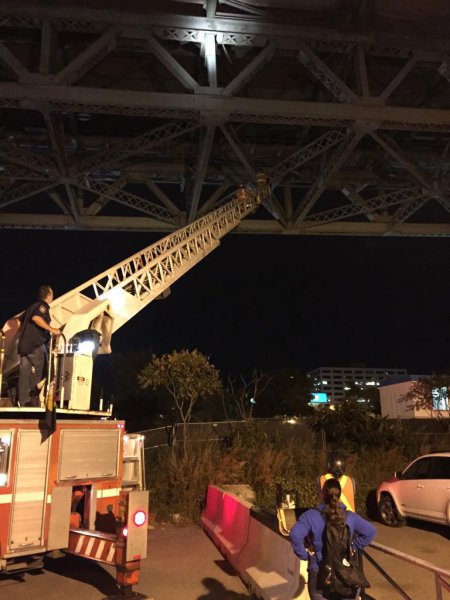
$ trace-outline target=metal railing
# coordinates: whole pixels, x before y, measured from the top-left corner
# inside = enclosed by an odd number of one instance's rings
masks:
[[[376,542],[372,542],[369,547],[380,551],[390,556],[392,556],[433,573],[435,581],[436,600],[442,600],[442,590],[450,591],[450,570],[444,569],[436,566],[428,562]],[[394,580],[366,551],[363,551],[365,557],[381,574],[399,594],[405,600],[413,600]]]

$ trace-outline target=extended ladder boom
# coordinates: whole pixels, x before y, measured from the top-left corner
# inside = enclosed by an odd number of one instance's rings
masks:
[[[235,198],[212,212],[140,251],[71,291],[55,299],[51,304],[52,325],[62,329],[67,342],[79,332],[90,328],[95,329],[102,335],[99,353],[111,353],[110,341],[112,334],[153,300],[165,292],[178,279],[219,245],[221,238],[232,230],[259,205],[269,192],[265,175],[258,175],[256,190],[241,187],[236,194]],[[13,352],[17,336],[18,320],[16,316],[4,325],[7,341],[4,373],[11,371],[18,363],[17,354]]]

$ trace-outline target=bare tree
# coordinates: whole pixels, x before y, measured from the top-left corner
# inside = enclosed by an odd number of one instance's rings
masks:
[[[254,369],[250,377],[240,374],[239,378],[228,376],[228,382],[227,391],[234,403],[236,407],[238,415],[244,421],[252,419],[253,409],[258,397],[266,389],[272,378],[263,373],[261,369]]]

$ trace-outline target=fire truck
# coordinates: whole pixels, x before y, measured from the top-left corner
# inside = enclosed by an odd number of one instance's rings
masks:
[[[94,355],[111,353],[111,335],[152,301],[167,294],[172,284],[219,245],[221,238],[233,229],[262,202],[270,191],[265,176],[259,174],[255,187],[241,187],[230,201],[56,299],[50,305],[51,325],[63,331],[55,345],[45,388],[40,407],[18,406],[13,393],[1,400],[0,413],[0,574],[13,574],[42,568],[46,552],[60,550],[101,563],[115,566],[118,592],[126,598],[135,595],[131,588],[138,583],[141,560],[146,557],[148,521],[148,493],[145,489],[143,441],[139,435],[125,433],[125,422],[113,419],[112,407],[97,406],[91,409],[91,385]],[[0,352],[0,389],[9,389],[6,384],[18,367],[17,343],[20,324],[19,314],[7,321],[2,330]],[[54,419],[51,426],[48,420],[49,413]]]

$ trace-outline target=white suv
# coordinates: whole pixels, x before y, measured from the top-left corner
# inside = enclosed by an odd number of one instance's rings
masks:
[[[441,524],[450,525],[450,452],[443,452],[421,456],[408,465],[401,473],[396,473],[393,479],[382,482],[377,489],[377,500],[381,521],[387,525],[397,527],[405,524],[405,517],[412,517]]]

